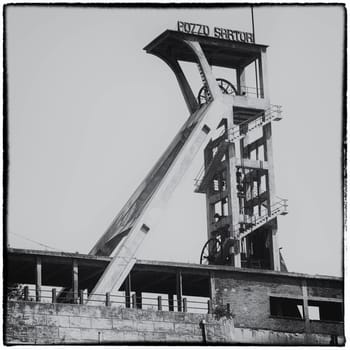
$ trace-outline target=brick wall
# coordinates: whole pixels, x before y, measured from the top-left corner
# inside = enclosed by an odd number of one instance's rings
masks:
[[[200,322],[205,319],[206,335],[208,343],[229,343],[268,344],[304,344],[308,341],[313,344],[330,344],[330,335],[312,334],[307,341],[305,334],[296,332],[280,332],[268,330],[238,327],[235,319],[228,319],[224,317],[218,320],[213,315],[206,315],[176,312],[130,309],[115,307],[57,304],[48,304],[32,302],[10,301],[7,304],[5,340],[6,344],[58,344],[81,343],[89,344],[106,343],[159,342],[164,343],[168,342],[203,343],[203,337]],[[344,341],[344,337],[338,337],[339,344]]]
[[[213,278],[214,306],[230,304],[230,309],[234,317],[234,326],[237,328],[245,328],[283,332],[306,333],[306,325],[305,320],[291,319],[271,316],[270,309],[270,295],[283,296],[292,296],[302,300],[303,298],[302,285],[303,281],[302,278],[294,278],[287,276],[276,275],[265,276],[261,274],[256,274],[250,273],[248,276],[243,273],[226,274],[218,272]],[[342,284],[338,282],[307,280],[307,286],[308,296],[313,297],[318,296],[320,297],[337,298],[342,301]],[[343,323],[337,322],[314,321],[311,325],[311,333],[314,333],[343,336],[344,330]]]

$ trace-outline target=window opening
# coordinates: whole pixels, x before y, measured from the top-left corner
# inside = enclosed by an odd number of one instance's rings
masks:
[[[293,318],[302,319],[304,318],[303,305],[303,301],[298,299],[284,298],[274,297],[270,297],[270,312],[272,316],[284,317],[288,317]]]
[[[308,304],[309,316],[311,320],[330,321],[343,321],[342,304],[341,302],[333,302],[313,301],[309,301]]]

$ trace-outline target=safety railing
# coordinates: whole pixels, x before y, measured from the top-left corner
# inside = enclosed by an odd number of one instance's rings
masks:
[[[218,137],[219,138],[226,134],[228,138],[223,138],[223,142],[234,142],[246,136],[250,132],[259,127],[261,127],[272,121],[278,121],[282,119],[282,107],[279,105],[270,105],[270,107],[264,111],[255,115],[251,118],[231,128],[223,130]],[[194,180],[195,191],[198,191],[202,183],[206,170],[204,164],[200,169]],[[214,158],[207,167],[207,169],[210,167],[214,160]],[[217,146],[220,147],[222,143]]]
[[[282,107],[279,105],[270,105],[270,108],[269,108],[263,112],[259,113],[255,115],[251,118],[227,130],[224,130],[223,133],[227,133],[229,142],[233,142],[237,140],[246,136],[246,134],[255,129],[273,121],[273,120],[278,121],[282,119]]]
[[[14,287],[7,287],[7,299],[11,300],[37,302],[45,303],[74,304],[79,304],[83,305],[89,302],[91,305],[118,306],[126,308],[161,311],[200,313],[203,314],[212,313],[212,304],[210,299],[204,298],[199,298],[207,300],[203,301],[196,297],[186,296],[178,300],[175,294],[174,298],[169,298],[162,296],[141,296],[136,293],[130,293],[130,295],[124,292],[119,292],[119,294],[92,294],[88,295],[86,291],[80,290],[77,292],[63,290],[59,291],[55,288],[40,287],[40,288],[25,286],[18,286]]]
[[[240,223],[236,224],[233,228],[236,237],[240,239],[244,237],[248,234],[266,223],[278,215],[286,215],[288,212],[288,208],[287,199],[281,199],[281,200],[271,205],[270,209],[266,208],[261,209],[260,215],[255,215],[251,216],[243,215],[243,218]]]

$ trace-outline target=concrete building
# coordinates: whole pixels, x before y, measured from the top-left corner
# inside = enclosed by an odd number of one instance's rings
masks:
[[[253,34],[216,28],[212,37],[206,27],[178,21],[178,31],[167,30],[145,47],[146,52],[160,57],[174,72],[188,108],[190,116],[162,156],[131,197],[88,255],[8,249],[7,279],[8,285],[6,343],[41,343],[164,342],[258,344],[344,344],[343,311],[343,279],[334,277],[308,275],[288,272],[280,253],[278,243],[277,216],[287,214],[287,201],[276,196],[272,147],[272,121],[282,120],[282,108],[271,104],[268,91],[267,46],[255,44]],[[146,235],[151,234],[153,228],[189,165],[204,146],[204,166],[195,183],[195,192],[206,194],[208,239],[201,253],[200,265],[137,260],[137,251]],[[180,65],[180,60],[197,65],[203,84],[197,97]],[[215,76],[213,67],[226,68],[234,81]],[[255,79],[247,84],[247,77],[251,71],[255,73]]]

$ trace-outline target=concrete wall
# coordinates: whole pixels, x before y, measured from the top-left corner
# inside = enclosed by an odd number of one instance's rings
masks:
[[[49,304],[17,301],[9,301],[7,307],[7,327],[6,342],[11,343],[45,343],[49,344],[58,343],[70,343],[77,342],[92,343],[105,342],[197,342],[203,342],[202,331],[199,322],[204,319],[209,332],[208,337],[212,340],[220,341],[223,337],[220,323],[216,321],[209,315],[204,315],[163,311],[141,310],[116,307],[58,304]]]
[[[32,302],[10,301],[7,304],[5,343],[10,344],[39,344],[100,343],[167,342],[203,343],[203,336],[200,324],[201,320],[206,320],[206,335],[208,343],[238,343],[261,344],[305,344],[307,340],[305,334],[296,332],[281,332],[238,327],[235,319],[216,319],[211,315],[206,315],[175,312],[130,309],[115,307],[57,304],[48,304]],[[312,334],[308,341],[314,344],[329,344],[331,340],[330,335]],[[338,336],[338,342],[342,343],[345,339]]]

